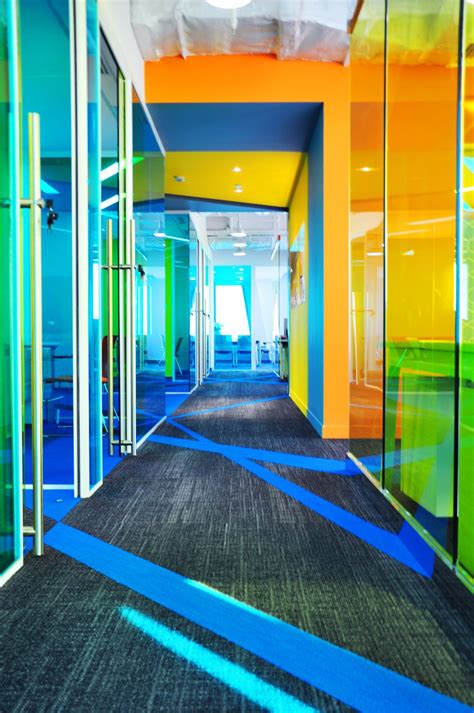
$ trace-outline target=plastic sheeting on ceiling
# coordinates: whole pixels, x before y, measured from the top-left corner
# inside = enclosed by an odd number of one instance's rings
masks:
[[[131,22],[144,60],[157,60],[163,57],[172,56],[239,54],[274,54],[280,59],[302,59],[342,63],[346,60],[349,46],[348,27],[355,11],[357,0],[253,0],[249,5],[237,10],[224,10],[213,7],[204,0],[131,0]]]

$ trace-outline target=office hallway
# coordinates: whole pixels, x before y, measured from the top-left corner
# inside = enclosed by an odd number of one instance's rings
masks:
[[[48,517],[45,558],[28,558],[24,568],[0,591],[0,622],[3,650],[9,652],[0,674],[1,712],[26,711],[232,711],[273,710],[462,711],[474,705],[474,653],[468,645],[474,630],[474,603],[468,591],[415,534],[375,488],[346,461],[346,441],[322,441],[288,397],[286,388],[271,373],[216,372],[161,425],[135,458],[124,458],[93,497],[77,504],[58,522]]]

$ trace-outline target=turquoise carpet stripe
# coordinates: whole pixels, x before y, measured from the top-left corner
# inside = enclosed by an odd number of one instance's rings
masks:
[[[289,673],[351,706],[368,713],[462,713],[467,713],[468,707],[364,658],[310,634],[212,589],[97,539],[85,533],[60,523],[49,530],[45,537],[46,544],[130,589],[169,609],[260,657]]]
[[[131,624],[139,629],[145,634],[180,657],[184,659],[241,694],[254,703],[273,713],[317,713],[317,709],[307,705],[236,664],[215,653],[177,632],[172,630],[138,611],[127,607],[122,607],[120,611],[123,617]]]

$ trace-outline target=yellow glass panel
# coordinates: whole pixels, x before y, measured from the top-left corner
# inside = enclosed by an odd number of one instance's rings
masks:
[[[352,37],[351,54],[351,212],[350,227],[351,293],[350,430],[350,451],[379,479],[382,467],[383,390],[383,315],[384,305],[383,252],[384,96],[383,34],[385,5],[385,0],[371,0],[365,3]]]

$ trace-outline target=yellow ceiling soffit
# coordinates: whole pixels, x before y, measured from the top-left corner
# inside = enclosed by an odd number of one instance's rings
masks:
[[[214,200],[233,201],[257,204],[264,206],[287,207],[291,194],[294,182],[299,170],[302,154],[298,152],[168,152],[166,156],[165,169],[165,189],[167,194],[183,195]],[[180,183],[175,180],[174,176],[183,176],[186,180]],[[235,192],[235,185],[242,185],[242,192]],[[241,168],[240,172],[233,172],[234,167]]]

